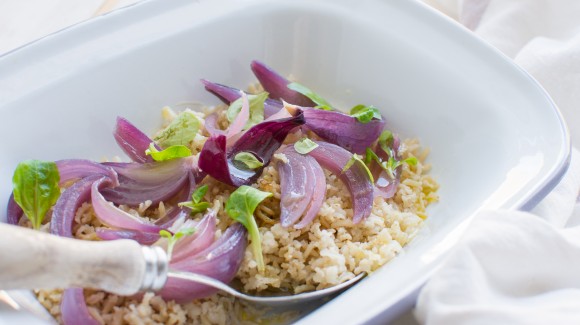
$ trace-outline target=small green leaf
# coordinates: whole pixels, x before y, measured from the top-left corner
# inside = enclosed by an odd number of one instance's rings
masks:
[[[243,185],[234,191],[230,196],[226,203],[225,210],[228,215],[234,220],[244,225],[248,231],[250,238],[254,256],[258,265],[258,269],[262,274],[265,270],[265,267],[262,254],[260,233],[256,222],[254,218],[253,214],[258,205],[265,199],[273,195],[272,193],[264,192],[249,186]]]
[[[368,176],[372,183],[374,183],[374,177],[373,177],[371,172],[368,167],[365,163],[358,155],[354,154],[353,155],[350,159],[349,159],[345,165],[342,170],[342,174],[348,170],[356,163],[360,163],[363,167]]]
[[[187,236],[194,234],[196,230],[195,228],[186,228],[179,231],[181,232],[181,233]]]
[[[168,231],[163,229],[162,231],[161,229],[159,233],[161,237],[168,239],[173,237],[173,235]]]
[[[305,155],[312,151],[318,147],[318,144],[306,137],[303,138],[294,143],[294,149],[299,153],[303,155]]]
[[[188,147],[181,145],[174,145],[167,148],[161,151],[156,149],[154,144],[152,142],[149,147],[145,152],[146,155],[150,155],[154,160],[159,162],[161,161],[165,161],[173,159],[187,157],[192,155],[191,151]]]
[[[378,141],[379,145],[389,156],[390,158],[393,154],[392,146],[394,139],[394,135],[388,130],[384,130],[379,137]]]
[[[373,160],[380,164],[381,162],[381,160],[373,150],[369,148],[366,148],[366,153],[364,162],[368,165],[369,164],[370,164],[372,160]]]
[[[364,124],[368,123],[369,122],[374,118],[375,119],[382,119],[382,117],[380,113],[377,108],[373,106],[357,105],[352,108],[350,112],[350,115],[354,117],[360,122]]]
[[[263,92],[256,95],[248,95],[249,107],[249,118],[244,128],[244,131],[255,125],[258,124],[264,120],[264,103],[267,98],[269,94],[267,92]],[[231,103],[226,113],[226,118],[231,122],[233,122],[241,110],[243,103],[242,98],[238,98],[238,99]]]
[[[15,202],[20,206],[30,221],[35,229],[39,229],[44,219],[47,212],[56,202],[60,195],[60,190],[59,186],[60,176],[57,166],[54,162],[50,162],[35,160],[28,160],[20,163],[17,166],[12,179],[13,185],[13,194]]]
[[[186,110],[182,112],[164,129],[154,138],[157,144],[163,148],[179,145],[187,146],[194,138],[198,131],[200,126],[200,121],[191,110]]]
[[[395,178],[395,170],[400,166],[405,163],[412,166],[416,165],[418,161],[416,157],[409,157],[405,159],[400,161],[396,159],[396,152],[394,147],[393,149],[394,141],[394,136],[390,131],[386,130],[381,133],[378,140],[378,143],[382,150],[388,155],[388,161],[377,160],[380,166],[388,173],[390,177]],[[371,151],[370,148],[367,148],[367,156],[369,151]]]
[[[326,110],[333,110],[332,105],[327,101],[319,95],[314,92],[305,86],[296,82],[292,82],[287,85],[288,88],[302,94],[310,99],[318,105],[315,108]]]
[[[192,201],[195,203],[200,203],[201,199],[204,197],[208,190],[208,186],[206,185],[202,185],[195,190],[192,195]]]
[[[398,163],[400,163],[393,158],[394,157],[389,157],[387,161],[380,165],[386,170],[386,171],[389,175],[391,178],[395,178],[395,171],[398,166]]]
[[[248,168],[253,170],[259,168],[263,166],[263,163],[253,154],[249,152],[239,152],[239,153],[235,155],[234,160],[241,163],[247,167]]]
[[[201,213],[207,210],[210,206],[210,202],[201,202],[208,189],[208,185],[204,185],[199,187],[193,192],[191,201],[184,202],[178,203],[178,207],[186,207],[191,209],[190,215],[194,215],[198,213]]]
[[[180,207],[187,207],[191,209],[190,214],[190,215],[194,215],[198,213],[201,213],[205,211],[210,207],[210,203],[208,202],[192,203],[194,202],[182,202],[177,204]]]
[[[404,158],[403,162],[411,166],[413,166],[417,165],[418,161],[416,157],[409,157],[405,159]]]
[[[347,162],[345,165],[342,170],[342,174],[343,173],[345,172],[353,166],[356,161],[356,157],[354,154]]]

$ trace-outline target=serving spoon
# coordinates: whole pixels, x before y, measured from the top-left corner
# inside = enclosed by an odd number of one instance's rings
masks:
[[[29,229],[0,223],[0,289],[43,289],[78,287],[97,289],[121,295],[132,295],[142,291],[157,291],[162,288],[169,277],[192,281],[210,286],[240,299],[271,307],[289,306],[329,297],[350,287],[364,277],[363,273],[341,284],[312,292],[282,296],[254,296],[245,294],[218,280],[199,274],[170,270],[167,255],[162,248],[155,246],[142,246],[133,240],[95,241],[85,241],[60,237]]]

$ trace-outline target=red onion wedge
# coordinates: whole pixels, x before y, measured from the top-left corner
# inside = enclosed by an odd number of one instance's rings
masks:
[[[135,162],[150,162],[154,160],[151,157],[145,154],[145,152],[153,141],[146,135],[127,120],[121,117],[117,117],[117,122],[114,134],[114,138],[122,150]],[[158,150],[162,150],[160,148],[156,146]]]
[[[279,148],[286,137],[294,128],[303,124],[304,122],[302,111],[298,111],[297,115],[289,118],[262,122],[254,126],[248,130],[230,147],[226,149],[226,136],[220,135],[210,137],[206,142],[200,154],[199,161],[199,167],[205,172],[221,182],[238,187],[242,185],[248,185],[257,179],[260,175],[264,166],[268,165],[274,152]],[[250,152],[258,158],[263,164],[263,166],[255,169],[244,169],[238,168],[234,161],[234,156],[240,152]]]
[[[177,220],[182,219],[186,219],[189,217],[189,213],[188,209],[182,208],[176,206],[167,211],[165,215],[154,222],[157,226],[158,225],[164,229],[171,227]],[[189,172],[189,175],[187,184],[176,197],[176,202],[184,202],[190,200],[191,197],[196,188],[197,183],[195,177],[192,172]]]
[[[320,141],[317,141],[318,147],[311,151],[309,155],[315,158],[318,163],[339,177],[346,185],[351,195],[353,210],[353,221],[355,224],[368,217],[371,213],[373,202],[373,185],[365,168],[356,162],[347,170],[342,172],[343,168],[352,157],[352,153],[336,145]]]
[[[166,161],[146,163],[123,163],[107,162],[102,164],[113,168],[120,177],[124,177],[138,183],[152,185],[161,183],[169,178],[174,178],[179,175],[192,171],[196,177],[196,181],[200,181],[203,177],[199,171],[197,165],[197,157],[191,155],[190,157],[174,159]]]
[[[227,137],[230,138],[234,135],[239,134],[243,129],[250,117],[250,106],[249,101],[247,95],[243,92],[241,92],[242,100],[242,106],[240,111],[236,117],[232,122],[228,128]]]
[[[102,194],[99,191],[99,187],[111,182],[106,178],[102,178],[92,183],[91,196],[91,200],[96,216],[105,224],[112,227],[151,233],[158,233],[162,228],[147,221],[139,217],[130,214],[118,208],[106,201]]]
[[[247,243],[247,233],[245,228],[240,223],[235,223],[226,230],[222,236],[205,249],[195,255],[170,263],[170,269],[191,272],[212,277],[225,283],[230,282],[236,274],[241,264]],[[217,291],[217,289],[193,282],[174,278],[169,278],[163,289],[159,293],[165,300],[174,300],[179,303],[184,303],[192,300],[209,296]]]
[[[205,118],[205,122],[204,126],[206,130],[209,134],[211,136],[223,134],[225,134],[225,131],[220,129],[219,128],[217,124],[218,115],[216,113],[212,113]]]
[[[72,230],[74,219],[76,212],[81,205],[89,200],[91,196],[91,191],[95,183],[96,187],[105,185],[105,181],[110,182],[115,182],[105,176],[99,175],[93,175],[84,178],[78,181],[68,188],[63,192],[54,206],[50,226],[50,232],[53,234],[65,237],[73,237]]]
[[[172,226],[177,220],[184,219],[184,220],[188,218],[190,214],[186,209],[178,207],[174,207],[167,211],[164,217],[155,220],[154,224],[159,225],[161,228],[166,229]],[[183,202],[187,200],[187,198],[182,200],[176,200],[179,202]]]
[[[175,263],[189,257],[194,256],[211,245],[214,240],[216,228],[216,216],[215,211],[209,210],[207,214],[196,224],[194,234],[190,236],[186,236],[179,240],[175,246],[173,252],[171,259],[171,262]]]
[[[309,129],[328,142],[338,145],[351,152],[359,154],[364,154],[367,147],[372,147],[372,145],[378,138],[383,130],[385,122],[384,119],[374,119],[367,123],[362,123],[352,116],[336,111],[328,111],[316,109],[304,109],[304,115],[306,122],[305,126]]]
[[[286,157],[287,161],[278,161],[277,166],[280,179],[281,193],[280,212],[280,222],[283,227],[288,227],[296,223],[301,216],[304,215],[303,219],[293,227],[300,229],[306,226],[316,217],[325,198],[326,182],[324,172],[316,160],[310,156],[297,153],[292,146],[288,146],[282,152]]]
[[[150,245],[158,241],[160,237],[159,233],[151,233],[131,230],[121,229],[114,229],[98,228],[96,231],[97,236],[103,240],[131,239],[136,241],[142,245]]]
[[[64,291],[60,307],[61,311],[61,318],[64,325],[100,325],[100,323],[90,315],[88,308],[86,304],[82,288],[69,288]]]
[[[142,163],[107,163],[107,165],[113,168],[119,175],[119,186],[112,188],[107,188],[102,191],[103,196],[108,200],[116,204],[137,205],[150,199],[154,205],[162,201],[172,198],[188,183],[188,172],[194,172],[201,182],[203,174],[198,171],[196,157],[187,157],[160,162]]]
[[[216,83],[211,82],[207,80],[202,79],[201,81],[204,85],[206,90],[217,96],[221,100],[226,104],[230,104],[236,100],[241,97],[240,90],[235,88]],[[264,104],[264,118],[267,118],[279,111],[283,106],[281,101],[268,98]]]
[[[122,204],[134,206],[146,201],[149,200],[155,205],[162,201],[168,200],[173,197],[185,186],[187,179],[187,174],[183,174],[178,177],[170,178],[159,184],[152,185],[139,183],[120,177],[120,185],[117,187],[104,189],[102,192],[106,199],[116,204]]]
[[[23,211],[20,207],[15,201],[13,196],[13,192],[11,194],[8,201],[7,208],[7,223],[15,225],[18,225],[20,219],[23,215]]]
[[[99,175],[106,176],[113,180],[117,180],[117,174],[112,168],[105,165],[88,160],[80,159],[67,159],[65,160],[60,160],[55,162],[59,171],[60,179],[59,185],[62,186],[66,185],[70,181],[81,179],[88,176],[95,175]]]
[[[287,87],[290,81],[285,78],[264,64],[258,61],[252,61],[251,68],[253,72],[265,90],[270,94],[270,98],[283,100],[289,103],[306,107],[313,107],[317,105],[307,97]]]
[[[109,229],[101,228],[96,231],[99,237],[104,240],[127,239],[131,239],[136,241],[143,245],[150,245],[156,242],[160,237],[159,232],[147,232],[124,229]],[[172,207],[164,216],[154,221],[156,222],[153,223],[163,229],[166,229],[173,225],[176,221],[181,219],[186,220],[189,216],[189,212],[182,208],[176,207]],[[177,195],[177,201],[182,202],[188,200],[195,188],[196,182],[193,173],[189,172],[189,182]]]

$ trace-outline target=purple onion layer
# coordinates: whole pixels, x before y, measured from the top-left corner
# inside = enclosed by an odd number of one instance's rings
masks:
[[[62,186],[71,181],[81,179],[88,176],[95,175],[100,175],[109,177],[111,179],[117,179],[117,174],[111,167],[88,160],[80,159],[66,159],[64,160],[60,160],[55,162],[59,171],[60,179],[59,185]]]
[[[96,215],[103,223],[112,227],[151,233],[158,233],[162,228],[149,222],[142,218],[130,214],[118,208],[106,201],[102,194],[99,191],[99,187],[105,185],[110,182],[107,178],[102,178],[93,183],[91,191],[91,201]]]
[[[107,181],[112,182],[108,177],[100,175],[93,175],[84,178],[78,181],[64,191],[59,198],[54,207],[50,224],[50,229],[51,233],[57,235],[65,237],[73,237],[72,229],[76,212],[83,203],[88,202],[91,196],[92,186],[96,183],[96,187],[101,186]]]
[[[64,325],[100,325],[100,323],[90,315],[88,308],[86,304],[82,288],[68,288],[63,293],[60,307],[61,311],[61,318]]]
[[[158,241],[160,237],[159,233],[151,233],[131,230],[121,229],[111,229],[99,228],[95,231],[97,235],[100,239],[105,240],[130,239],[136,241],[142,245],[150,245]]]
[[[205,89],[215,95],[226,104],[230,104],[241,97],[240,90],[235,88],[216,83],[211,82],[203,79],[201,80],[205,87]],[[276,113],[284,106],[281,101],[269,98],[264,102],[264,118],[267,118]]]
[[[184,237],[176,243],[173,253],[171,261],[175,263],[188,257],[193,256],[210,246],[214,239],[216,228],[216,213],[211,209],[200,221],[196,226],[196,230],[193,235]]]
[[[300,110],[297,115],[289,118],[262,122],[254,126],[245,132],[231,147],[227,148],[227,139],[225,135],[218,135],[210,137],[206,142],[200,154],[199,161],[199,166],[201,170],[218,180],[224,183],[237,187],[250,184],[256,180],[260,175],[264,167],[268,165],[274,153],[282,144],[287,135],[295,128],[305,123],[303,115]],[[239,167],[234,161],[234,156],[240,152],[249,152],[256,156],[263,164],[263,166],[255,169],[244,169]]]
[[[270,94],[270,98],[274,99],[283,100],[289,103],[306,107],[313,107],[317,105],[307,97],[287,87],[290,81],[285,78],[266,65],[258,61],[252,61],[251,66],[252,71],[266,91]]]
[[[277,165],[281,185],[280,220],[282,226],[287,227],[295,224],[301,216],[305,217],[294,227],[299,229],[304,227],[310,223],[317,215],[325,197],[326,185],[326,181],[324,173],[318,162],[314,158],[310,156],[297,153],[292,146],[288,146],[282,152],[287,158],[287,162],[279,161]]]
[[[359,154],[364,154],[367,147],[372,147],[373,143],[377,140],[383,130],[385,122],[384,119],[374,119],[367,123],[362,123],[352,116],[336,111],[328,111],[316,109],[304,109],[304,115],[306,122],[305,126],[323,139],[331,143],[338,145],[351,152]]]
[[[124,118],[118,116],[114,134],[114,138],[122,150],[135,162],[150,162],[154,160],[151,157],[146,155],[145,152],[153,141],[146,135],[136,127]]]
[[[20,219],[23,215],[23,211],[20,207],[15,201],[13,196],[13,192],[11,194],[8,201],[7,208],[7,223],[15,225],[18,225]]]
[[[353,210],[353,222],[357,223],[369,216],[371,212],[373,203],[373,185],[365,169],[360,163],[356,162],[346,171],[342,172],[343,168],[352,157],[352,153],[336,145],[320,141],[317,141],[318,147],[309,153],[320,165],[336,175],[345,183],[351,195]]]
[[[230,282],[234,277],[241,264],[247,243],[246,234],[246,230],[240,223],[236,223],[227,229],[221,237],[205,249],[195,255],[170,264],[170,268],[175,270],[191,272],[212,277],[225,283]],[[206,297],[216,292],[217,289],[193,282],[174,278],[169,278],[163,289],[159,293],[165,300],[174,300],[179,303],[189,302],[190,300]]]

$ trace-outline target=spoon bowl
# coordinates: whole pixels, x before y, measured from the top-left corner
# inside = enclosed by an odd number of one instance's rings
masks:
[[[319,300],[330,297],[345,290],[359,281],[367,275],[364,272],[347,281],[332,287],[314,291],[292,295],[278,296],[254,296],[243,293],[220,281],[207,276],[193,273],[170,270],[167,275],[171,278],[176,278],[199,283],[213,287],[237,298],[257,304],[272,307],[286,307],[298,305],[315,300]]]

